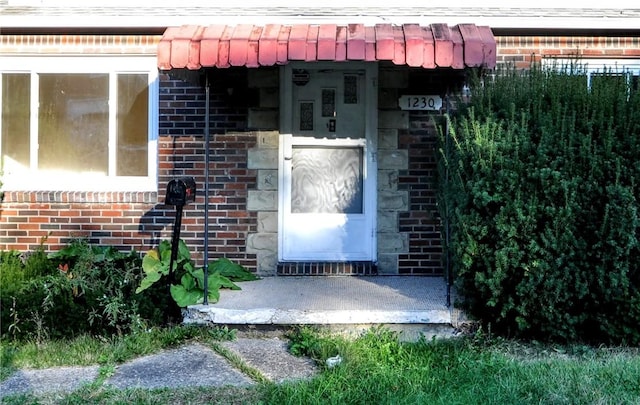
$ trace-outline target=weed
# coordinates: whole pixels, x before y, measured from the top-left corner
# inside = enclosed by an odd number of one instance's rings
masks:
[[[10,316],[11,322],[9,326],[8,325],[8,330],[12,337],[15,342],[16,336],[20,334],[21,331],[19,326],[20,320],[18,312],[16,309],[16,301],[15,297],[11,297],[12,299],[12,304],[10,310]]]
[[[289,351],[296,356],[306,356],[312,359],[319,365],[324,367],[326,359],[340,354],[341,350],[338,340],[330,334],[321,332],[319,329],[308,326],[301,326],[292,329],[286,335],[289,340]]]
[[[213,350],[220,355],[228,360],[230,364],[242,372],[250,377],[255,381],[262,383],[269,383],[269,381],[259,370],[248,365],[244,362],[242,358],[232,351],[217,343],[214,343],[210,345]]]

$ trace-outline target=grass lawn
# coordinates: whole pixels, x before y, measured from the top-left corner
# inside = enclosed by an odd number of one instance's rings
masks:
[[[446,340],[399,343],[394,334],[384,329],[375,329],[357,339],[348,339],[302,328],[289,334],[292,352],[307,355],[324,364],[324,359],[339,354],[344,360],[338,367],[326,368],[315,378],[301,382],[281,384],[259,383],[250,388],[188,388],[175,390],[113,390],[104,388],[99,381],[65,396],[19,396],[4,398],[3,404],[61,403],[66,404],[201,404],[205,403],[242,404],[640,404],[640,348],[596,348],[584,346],[555,346],[487,338],[479,335]],[[233,337],[233,331],[187,327],[177,327],[105,340],[83,337],[63,342],[19,343],[3,342],[1,378],[5,378],[17,368],[101,364],[101,376],[107,375],[116,364],[191,340],[196,340],[214,347],[216,342]]]

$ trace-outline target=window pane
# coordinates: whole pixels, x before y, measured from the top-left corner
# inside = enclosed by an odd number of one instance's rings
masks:
[[[2,153],[4,168],[9,171],[19,168],[28,168],[30,163],[30,74],[2,74],[2,114],[1,118],[2,134]]]
[[[313,147],[294,147],[292,152],[291,197],[291,213],[337,213],[354,214],[363,212],[363,149],[358,147],[331,148]]]
[[[622,74],[607,72],[603,73],[591,73],[591,86],[592,90],[596,91],[608,90],[616,88],[616,86],[624,88],[626,88],[627,84],[627,74]]]
[[[117,162],[116,175],[121,176],[147,176],[148,166],[148,78],[146,74],[119,74],[117,81],[118,105],[117,110],[117,153],[116,158]]]
[[[300,123],[299,127],[300,131],[312,131],[314,122],[314,103],[310,101],[300,102],[299,109],[300,107]]]
[[[354,75],[344,75],[344,104],[358,104],[358,76]]]
[[[322,117],[336,117],[336,110],[335,106],[336,102],[336,89],[322,88]]]
[[[39,159],[38,163],[39,169],[67,170],[77,172],[88,172],[108,174],[108,93],[109,79],[107,74],[39,74],[40,103],[39,114]]]

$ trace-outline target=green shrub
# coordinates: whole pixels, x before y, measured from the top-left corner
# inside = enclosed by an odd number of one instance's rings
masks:
[[[80,238],[59,251],[47,256],[42,249],[27,255],[24,264],[16,253],[8,252],[2,253],[2,289],[1,293],[2,317],[1,335],[24,339],[36,339],[70,337],[85,333],[97,335],[121,334],[153,325],[167,324],[180,319],[179,309],[168,296],[168,290],[157,285],[141,294],[134,293],[143,276],[140,256],[135,252],[124,254],[110,247],[94,246]]]
[[[640,344],[640,208],[640,92],[617,74],[605,72],[588,87],[585,74],[575,67],[557,70],[534,67],[530,72],[517,72],[511,69],[499,73],[494,80],[475,87],[470,106],[454,118],[442,143],[441,165],[448,181],[441,183],[441,210],[451,230],[449,249],[458,288],[465,298],[465,307],[471,314],[492,325],[493,330],[523,337],[542,339]]]
[[[11,290],[20,286],[22,282],[29,279],[49,274],[53,274],[55,270],[48,258],[44,248],[45,237],[37,249],[29,253],[22,253],[14,250],[6,251],[0,251],[0,290],[4,291]]]
[[[14,289],[18,285],[23,282],[25,278],[24,265],[21,258],[20,252],[16,251],[2,251],[0,254],[0,291],[5,291]]]
[[[54,274],[56,273],[56,268],[52,264],[48,257],[47,253],[45,251],[42,243],[36,250],[27,255],[24,265],[24,274],[27,279],[42,276]]]

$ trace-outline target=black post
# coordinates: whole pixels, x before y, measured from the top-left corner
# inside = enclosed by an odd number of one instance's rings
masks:
[[[169,275],[169,285],[173,284],[175,281],[174,262],[176,261],[180,238],[181,221],[183,209],[183,205],[176,205],[176,215],[172,237],[172,247],[170,260]]]
[[[173,230],[171,246],[171,254],[167,278],[169,291],[176,278],[174,269],[178,254],[180,239],[181,222],[184,204],[195,201],[196,189],[195,179],[192,177],[184,177],[172,180],[167,184],[167,188],[165,200],[165,205],[175,206],[176,210],[176,216]]]
[[[203,285],[204,291],[204,299],[203,304],[208,306],[208,272],[209,250],[209,240],[208,236],[209,220],[209,182],[210,146],[209,123],[210,117],[209,113],[210,103],[210,86],[208,73],[205,69],[205,154],[205,168],[204,203],[204,264],[203,268],[204,274],[204,281]]]
[[[451,286],[452,282],[450,248],[450,217],[449,207],[446,201],[446,196],[443,196],[444,207],[444,212],[445,252],[445,263],[446,285],[446,306],[451,307]],[[449,100],[449,95],[445,94],[445,105],[446,117],[444,138],[445,136],[445,148],[444,152],[445,156],[445,186],[448,186],[450,173],[449,172],[450,137],[449,132],[449,115],[450,111]]]

